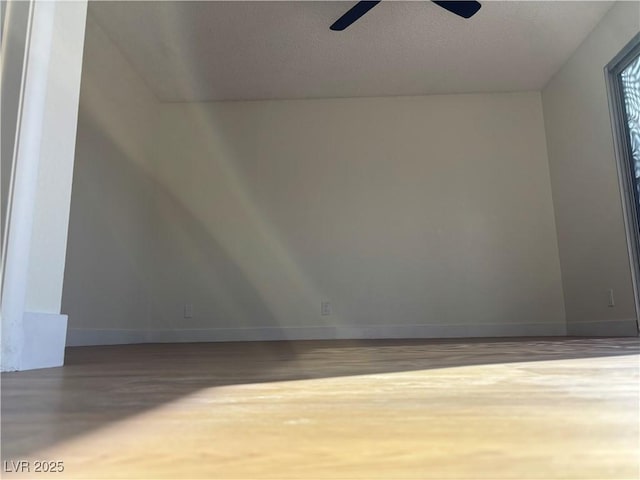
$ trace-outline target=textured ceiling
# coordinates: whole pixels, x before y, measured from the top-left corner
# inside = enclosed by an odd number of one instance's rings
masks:
[[[90,14],[117,45],[161,101],[183,101],[405,95],[474,92],[498,92],[540,89],[560,67],[611,6],[611,2],[578,1],[556,2],[484,1],[482,9],[471,20],[464,20],[427,1],[383,2],[344,32],[329,31],[330,24],[349,8],[354,2],[287,1],[283,2],[165,2],[109,2],[90,3]]]

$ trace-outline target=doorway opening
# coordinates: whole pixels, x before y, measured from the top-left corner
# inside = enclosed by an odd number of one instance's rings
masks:
[[[605,68],[605,74],[607,83],[614,141],[621,189],[627,239],[635,299],[636,321],[640,330],[640,205],[640,34],[637,34]]]

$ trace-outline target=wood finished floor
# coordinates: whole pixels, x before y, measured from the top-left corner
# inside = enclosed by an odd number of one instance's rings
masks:
[[[397,479],[420,478],[455,479],[640,479],[640,450],[639,339],[535,339],[430,341],[296,342],[152,345],[69,348],[64,368],[2,374],[2,460],[63,460],[65,471],[57,474],[3,473],[3,478],[196,478]]]

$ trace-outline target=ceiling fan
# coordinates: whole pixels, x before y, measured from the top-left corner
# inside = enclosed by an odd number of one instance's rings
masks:
[[[344,30],[378,4],[381,0],[375,1],[360,1],[356,4],[329,27],[334,31],[340,31]],[[481,5],[478,1],[441,1],[431,0],[437,5],[457,15],[466,19],[470,18],[480,9]]]

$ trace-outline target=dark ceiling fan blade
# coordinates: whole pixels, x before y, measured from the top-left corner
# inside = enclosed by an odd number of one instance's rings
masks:
[[[360,1],[349,10],[330,26],[330,29],[334,31],[340,31],[344,30],[378,4],[381,0],[376,1]],[[460,3],[458,2],[452,2],[455,3]],[[459,2],[462,3],[467,3],[465,2]]]
[[[431,0],[436,4],[441,7],[449,11],[466,19],[471,17],[478,12],[481,7],[480,3],[476,1],[441,1]]]

